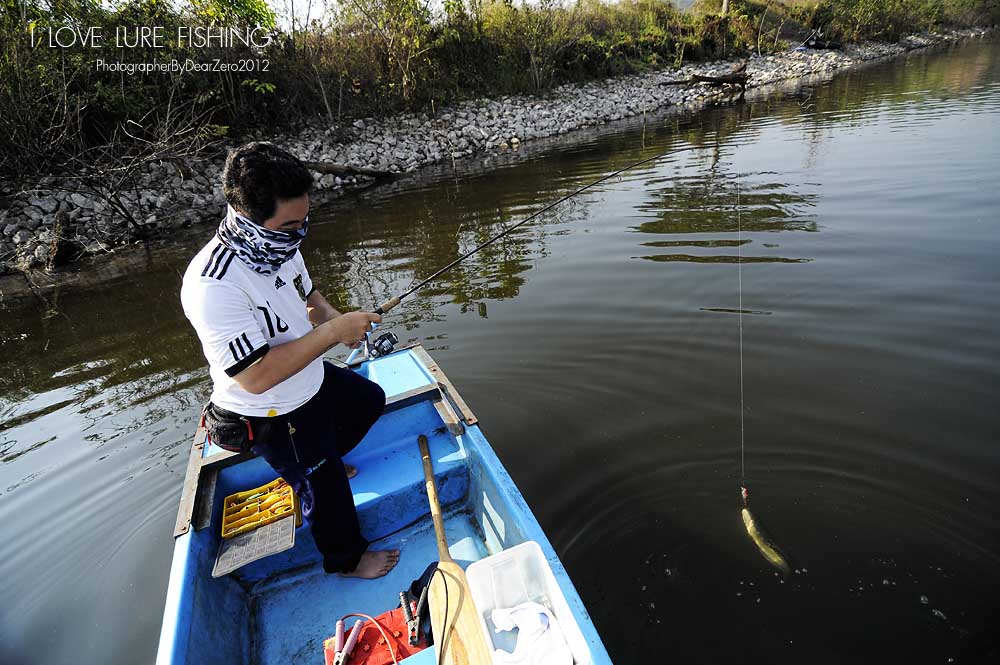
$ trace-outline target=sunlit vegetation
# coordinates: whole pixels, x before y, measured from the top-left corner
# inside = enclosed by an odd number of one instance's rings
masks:
[[[667,0],[576,1],[454,0],[331,0],[323,20],[282,30],[264,0],[122,0],[111,4],[93,0],[0,0],[0,177],[31,180],[42,174],[74,171],[92,154],[124,153],[180,140],[179,154],[217,139],[270,134],[311,122],[340,128],[355,118],[404,111],[431,111],[457,99],[520,93],[542,93],[557,85],[677,65],[686,62],[787,48],[819,28],[829,39],[897,39],[906,33],[950,26],[994,23],[1000,15],[1000,0],[699,0],[684,11]],[[113,35],[117,26],[162,26],[164,46],[123,48],[47,48],[42,37],[55,28],[103,26],[103,35]],[[177,41],[178,26],[210,26],[230,28],[265,27],[268,44],[197,47]],[[123,73],[98,70],[96,58],[122,63],[253,62],[252,71]]]

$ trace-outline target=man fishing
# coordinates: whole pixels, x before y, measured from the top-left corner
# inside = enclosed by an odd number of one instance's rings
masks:
[[[358,444],[384,410],[385,394],[377,384],[322,359],[324,352],[340,343],[356,348],[372,323],[382,321],[378,314],[359,312],[342,314],[332,307],[313,284],[298,248],[307,234],[312,176],[298,158],[270,143],[253,142],[229,152],[222,177],[228,213],[211,240],[196,255],[184,273],[181,296],[184,311],[200,339],[214,385],[211,399],[203,411],[203,422],[213,442],[227,450],[250,451],[263,458],[296,492],[327,572],[371,579],[385,575],[398,563],[399,550],[371,551],[361,533],[348,475],[357,471],[344,465],[341,458]]]

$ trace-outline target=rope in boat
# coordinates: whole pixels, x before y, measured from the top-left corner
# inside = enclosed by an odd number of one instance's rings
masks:
[[[376,627],[384,640],[389,650],[392,661],[394,665],[400,665],[391,643],[390,638],[386,631],[376,618],[364,613],[349,613],[340,618],[342,621],[352,617],[360,617],[368,620]],[[346,662],[346,657],[343,662]]]

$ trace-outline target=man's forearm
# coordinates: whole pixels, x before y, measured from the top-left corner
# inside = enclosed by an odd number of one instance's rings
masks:
[[[260,394],[268,390],[302,370],[310,363],[342,340],[336,338],[329,326],[320,325],[302,337],[290,342],[271,347],[261,360],[237,375],[235,379],[244,390],[253,394]]]
[[[307,334],[293,341],[272,347],[268,351],[259,361],[236,375],[235,380],[246,391],[255,394],[263,393],[302,370],[310,363],[338,343],[344,343],[352,347],[357,345],[373,323],[380,323],[382,319],[378,314],[363,312],[351,312],[336,317],[317,326]]]

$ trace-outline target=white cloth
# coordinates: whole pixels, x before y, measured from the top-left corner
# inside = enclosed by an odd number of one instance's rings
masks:
[[[538,603],[527,602],[510,609],[494,609],[490,615],[497,633],[518,629],[517,641],[514,652],[510,653],[500,649],[495,650],[494,663],[525,665],[573,665],[573,657],[556,618],[548,608]]]
[[[312,330],[305,304],[313,286],[300,252],[282,264],[274,273],[267,275],[254,272],[235,256],[218,238],[214,236],[192,260],[183,277],[181,299],[184,311],[200,339],[214,385],[211,400],[216,406],[247,416],[281,415],[297,408],[314,396],[321,386],[324,375],[322,359],[317,358],[299,372],[261,394],[256,395],[243,390],[233,377],[263,357],[271,347],[298,339]]]

